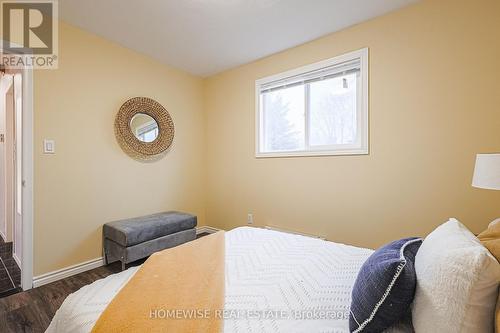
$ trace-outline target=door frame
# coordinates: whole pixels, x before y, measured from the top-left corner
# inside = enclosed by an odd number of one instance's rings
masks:
[[[33,162],[33,135],[34,131],[33,116],[33,71],[30,67],[22,70],[23,85],[22,110],[22,126],[23,130],[22,137],[22,180],[23,184],[22,189],[22,254],[21,281],[21,286],[23,290],[31,289],[33,284],[33,220],[34,216],[33,199],[33,181],[34,177]]]
[[[33,69],[29,67],[22,69],[22,81],[23,92],[22,101],[22,171],[22,227],[21,286],[23,290],[31,289],[33,285],[33,217],[34,219],[33,194],[34,171],[33,164],[34,129],[33,116]],[[0,39],[0,52],[5,42]],[[18,56],[22,57],[29,55],[29,52]]]
[[[0,189],[2,193],[3,197],[0,197],[4,210],[3,212],[0,212],[3,216],[0,217],[1,221],[0,231],[0,235],[6,243],[13,236],[9,234],[8,216],[11,215],[10,218],[13,222],[14,217],[13,210],[7,203],[7,199],[14,196],[13,191],[8,191],[7,185],[9,176],[13,176],[8,171],[8,164],[13,168],[14,164],[8,151],[8,138],[7,133],[11,124],[7,121],[8,117],[7,102],[7,94],[12,86],[14,86],[13,78],[10,86],[5,91],[5,95],[3,99],[5,103],[4,108],[0,115],[1,119],[0,121],[3,122],[3,132],[1,132],[4,138],[4,141],[0,143],[3,147],[3,156],[0,156],[0,162],[2,165],[3,172],[0,173],[0,178],[3,178],[3,183],[4,189]],[[3,77],[0,72],[0,84],[1,86]]]

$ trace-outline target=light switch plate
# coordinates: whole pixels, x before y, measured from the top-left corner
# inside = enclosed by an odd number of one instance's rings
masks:
[[[46,139],[43,141],[44,145],[44,153],[47,154],[55,154],[55,142],[54,140],[50,140]]]

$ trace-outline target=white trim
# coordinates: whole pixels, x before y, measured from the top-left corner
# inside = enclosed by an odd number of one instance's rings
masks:
[[[196,227],[196,233],[197,235],[203,233],[214,233],[218,231],[220,231],[223,229],[214,228],[216,227],[204,226],[199,226],[201,227]]]
[[[21,267],[21,262],[17,255],[15,254],[17,253],[13,253],[12,256],[15,262],[17,263],[18,267]]]
[[[147,132],[153,129],[158,128],[158,126],[157,122],[153,119],[154,120],[150,121],[138,126],[136,129],[136,131],[135,135],[138,136],[145,133],[139,133],[147,129],[146,133]],[[153,126],[153,128],[150,127]]]
[[[325,240],[327,239],[323,236],[318,235],[310,234],[305,233],[291,230],[281,228],[272,226],[264,226],[264,229],[281,232],[297,235],[313,238],[322,239],[320,240]]]
[[[9,90],[14,91],[14,76],[10,74],[2,74],[0,71],[0,86],[5,76],[6,77],[11,77],[11,81],[8,86],[4,86],[4,102],[2,108],[4,108],[4,112],[2,112],[2,119],[4,126],[2,135],[4,139],[1,144],[4,146],[2,160],[3,176],[3,190],[2,188],[3,195],[2,199],[4,208],[0,213],[2,216],[0,217],[1,223],[0,230],[0,234],[6,243],[10,241],[7,237],[7,230],[9,229],[8,216],[12,214],[13,209],[7,204],[10,198],[14,195],[7,190],[8,179],[10,179],[11,174],[7,171],[9,165],[14,168],[14,164],[12,158],[8,152],[8,140],[7,135],[9,132],[10,122],[7,121],[8,117],[7,104],[7,97]]]
[[[34,129],[33,120],[33,74],[32,69],[23,69],[23,113],[22,164],[23,185],[22,198],[22,246],[21,286],[23,290],[32,289],[33,273],[33,180],[34,176],[33,161],[33,152],[34,140],[33,133]]]
[[[85,262],[70,266],[65,268],[50,272],[34,277],[32,284],[34,288],[66,278],[80,273],[100,267],[105,265],[103,257],[99,257]],[[217,228],[208,226],[202,226],[196,228],[196,234],[205,233],[214,233],[221,230]]]
[[[23,107],[22,112],[23,119],[22,156],[22,174],[23,178],[22,205],[22,231],[21,280],[21,286],[23,290],[31,289],[33,284],[33,180],[34,176],[33,155],[34,138],[33,134],[34,130],[33,117],[33,69],[30,67],[22,69],[23,99],[22,103]],[[4,41],[0,39],[0,50],[1,52]],[[23,58],[23,55],[17,55]]]
[[[320,156],[326,156],[349,155],[365,155],[369,153],[367,149],[361,149],[357,150],[353,149],[349,150],[348,149],[344,150],[315,150],[301,151],[279,152],[256,153],[255,158],[271,158],[294,157],[299,157]]]
[[[46,284],[54,282],[83,272],[97,268],[105,265],[103,257],[99,257],[88,261],[47,273],[34,277],[32,282],[33,288],[36,288]],[[207,226],[196,227],[196,234],[205,233],[214,233],[223,229]]]
[[[100,267],[105,265],[104,262],[103,257],[99,257],[85,262],[54,271],[37,276],[33,278],[33,286],[34,288],[66,278],[80,273]]]
[[[280,157],[331,156],[338,155],[364,155],[369,154],[369,69],[368,64],[369,52],[368,47],[328,59],[260,79],[255,81],[255,157],[259,158]],[[360,59],[360,78],[361,98],[358,119],[358,125],[361,130],[360,137],[360,143],[352,147],[346,145],[342,145],[336,150],[335,146],[325,147],[316,150],[310,147],[305,151],[265,152],[260,152],[261,132],[260,87],[265,84],[272,82],[299,75],[326,67],[331,66],[345,62],[351,61],[354,59]]]

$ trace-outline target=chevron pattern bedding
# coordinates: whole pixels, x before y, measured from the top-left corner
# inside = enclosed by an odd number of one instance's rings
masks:
[[[226,232],[226,246],[224,332],[348,332],[349,308],[351,297],[351,290],[359,270],[364,262],[373,251],[298,235],[256,228],[242,227]],[[48,333],[63,332],[88,333],[111,300],[135,273],[139,267],[134,267],[91,284],[68,296],[56,314],[47,330]],[[410,326],[403,325],[390,331],[397,332],[412,331]]]

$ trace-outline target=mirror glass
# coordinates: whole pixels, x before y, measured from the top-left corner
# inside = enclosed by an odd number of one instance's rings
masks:
[[[142,113],[136,113],[132,118],[130,122],[130,128],[135,137],[142,142],[152,142],[158,137],[159,133],[158,125],[154,118],[146,114]]]

